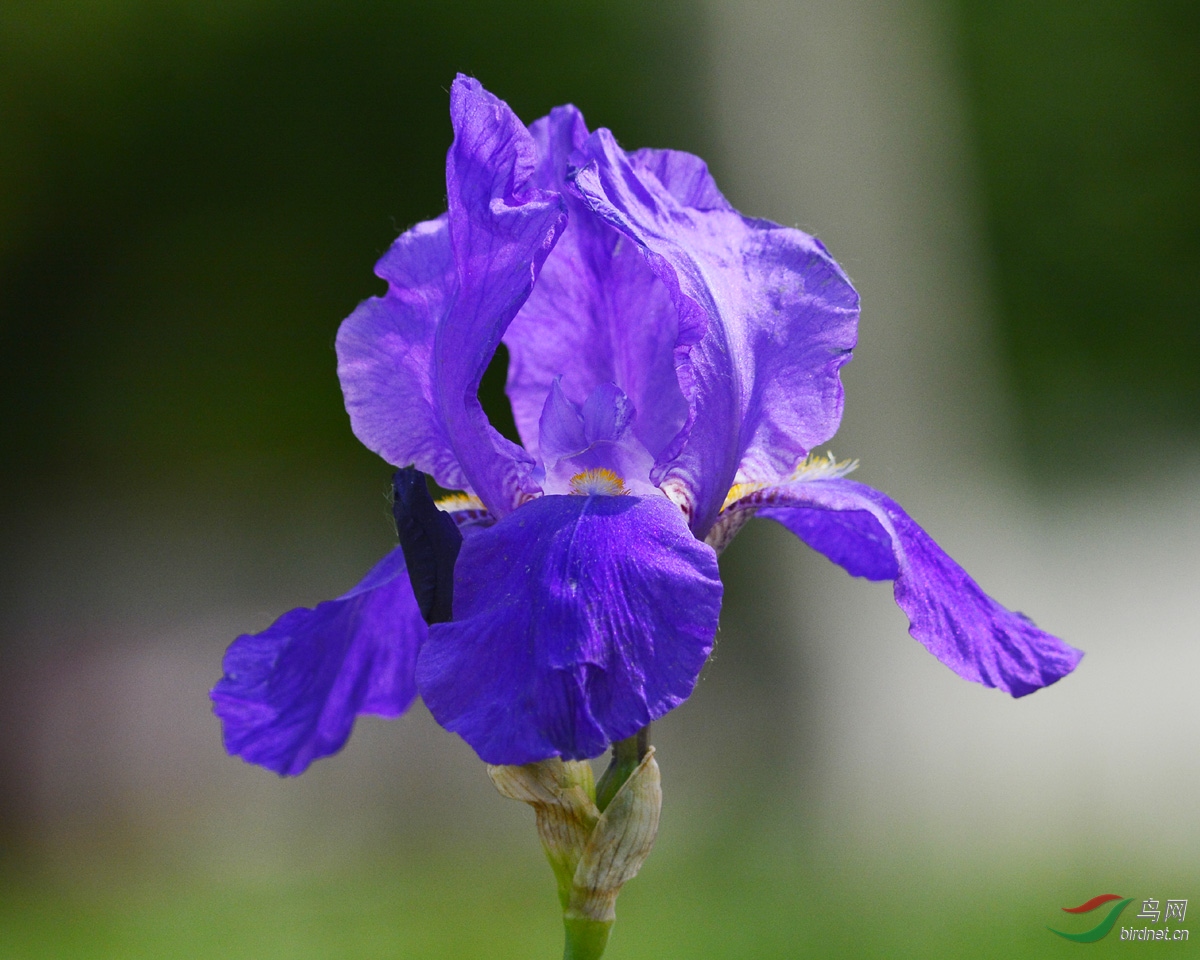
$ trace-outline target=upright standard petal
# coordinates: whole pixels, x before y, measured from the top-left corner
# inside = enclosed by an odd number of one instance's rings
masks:
[[[574,403],[582,405],[599,384],[614,383],[630,398],[638,415],[633,430],[640,441],[656,458],[673,442],[687,419],[687,407],[677,382],[673,356],[681,338],[676,312],[665,286],[646,265],[636,245],[592,214],[585,204],[565,190],[569,158],[586,140],[588,132],[581,114],[573,106],[563,106],[529,126],[540,155],[535,179],[543,189],[563,192],[569,215],[567,227],[545,264],[530,297],[503,336],[511,356],[507,388],[517,426],[527,449],[540,456],[538,422],[552,383],[561,376],[561,388]]]
[[[465,540],[456,571],[453,622],[433,626],[418,663],[418,683],[423,699],[439,723],[462,736],[489,764],[524,764],[557,755],[571,760],[594,756],[677,706],[690,694],[714,640],[722,591],[714,551],[692,537],[677,506],[658,495],[645,498],[629,496],[545,496]]]
[[[399,237],[376,266],[376,274],[389,283],[386,296],[366,299],[340,326],[336,341],[339,377],[353,431],[364,445],[396,466],[414,465],[449,490],[469,487],[440,408],[437,391],[438,370],[434,362],[435,332],[456,296],[458,284],[446,215],[414,227]]]
[[[335,600],[290,611],[261,633],[237,637],[224,658],[224,674],[211,693],[215,713],[222,719],[227,752],[287,776],[303,772],[313,760],[339,751],[349,736],[357,715],[366,713],[395,718],[407,710],[416,693],[414,674],[417,655],[427,631],[414,597],[399,546],[382,559],[353,590]]]
[[[533,179],[537,161],[537,149],[527,129],[504,102],[487,92],[477,81],[460,75],[451,89],[451,112],[456,137],[447,157],[447,183],[451,245],[458,276],[459,294],[435,334],[434,351],[438,403],[449,436],[469,485],[494,515],[503,516],[538,489],[530,477],[535,463],[526,451],[502,437],[489,423],[477,397],[480,380],[510,322],[527,299],[544,263],[566,223],[565,205],[559,194],[539,189]]]
[[[910,620],[910,634],[961,677],[1020,697],[1057,681],[1075,668],[1083,653],[1038,628],[1026,615],[1010,611],[993,599],[890,498],[860,483],[843,479],[800,481],[752,493],[728,509],[755,510],[758,516],[776,521],[853,574],[873,579],[893,579],[896,602]]]
[[[489,423],[477,397],[480,381],[506,327],[524,302],[566,219],[563,201],[556,193],[540,190],[533,181],[537,150],[529,133],[508,107],[473,80],[459,76],[451,91],[451,115],[456,137],[447,157],[448,214],[402,234],[376,268],[390,286],[386,296],[365,301],[343,324],[338,336],[339,374],[355,433],[368,447],[399,467],[414,465],[446,488],[471,490],[498,516],[537,490],[530,477],[534,462],[527,452],[503,438]]]
[[[627,157],[606,129],[593,133],[575,157],[574,184],[591,210],[640,246],[651,269],[670,291],[683,333],[676,355],[677,378],[689,405],[690,421],[677,457],[661,458],[656,480],[682,500],[696,536],[704,537],[719,513],[727,491],[736,482],[778,482],[786,478],[813,447],[833,436],[841,417],[843,393],[838,374],[856,341],[858,298],[846,277],[818,241],[801,231],[743,217],[730,209],[697,159],[654,151]]]
[[[699,211],[717,210],[736,213],[733,207],[717,187],[704,160],[681,150],[644,148],[629,155],[630,164],[640,172],[652,175],[684,207]]]

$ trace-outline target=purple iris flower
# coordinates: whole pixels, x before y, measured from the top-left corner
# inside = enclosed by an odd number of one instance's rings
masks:
[[[342,598],[287,613],[264,631],[234,640],[212,696],[229,752],[289,776],[343,747],[358,713],[400,716],[419,693],[440,725],[461,735],[487,763],[592,758],[687,699],[715,640],[722,593],[716,555],[752,515],[773,519],[855,576],[891,580],[913,636],[960,676],[1022,697],[1072,671],[1082,654],[991,599],[894,501],[844,476],[849,466],[810,455],[838,427],[844,399],[839,373],[856,341],[858,294],[819,241],[803,232],[739,215],[720,193],[700,158],[670,150],[623,151],[606,129],[589,132],[578,109],[563,105],[528,127],[476,81],[460,75],[450,92],[454,141],[447,158],[448,212],[402,234],[376,266],[389,292],[361,303],[337,334],[338,370],[354,433],[398,468],[396,514],[401,543]],[[502,340],[511,354],[507,388],[522,446],[492,428],[476,396],[482,376]],[[462,495],[432,506],[419,470]]]

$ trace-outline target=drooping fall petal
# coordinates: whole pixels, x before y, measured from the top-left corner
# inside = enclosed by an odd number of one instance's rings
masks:
[[[628,737],[682,702],[690,693],[714,640],[722,592],[714,552],[691,535],[678,508],[661,496],[545,496],[464,541],[456,574],[453,621],[433,626],[417,667],[421,696],[441,725],[460,734],[488,763],[521,764],[556,756],[571,760],[595,756],[615,741]]]
[[[849,479],[799,481],[757,492],[746,498],[744,508],[757,507],[757,515],[776,521],[853,574],[873,579],[893,579],[896,603],[910,619],[910,634],[959,676],[1020,697],[1057,681],[1075,668],[1083,653],[1036,626],[1026,615],[1009,610],[988,595],[897,503],[878,491]]]
[[[239,636],[225,653],[223,676],[211,693],[215,713],[222,719],[226,750],[285,776],[302,773],[313,760],[339,751],[345,743],[359,713],[395,717],[406,711],[416,695],[414,673],[418,651],[428,632],[415,601],[399,546],[382,559],[351,592],[313,608],[288,611],[263,632]]]

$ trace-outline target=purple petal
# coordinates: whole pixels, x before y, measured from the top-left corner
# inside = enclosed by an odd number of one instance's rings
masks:
[[[448,215],[407,231],[380,262],[377,272],[390,282],[388,296],[365,301],[343,325],[338,338],[339,372],[355,432],[365,444],[398,466],[414,465],[446,487],[473,490],[494,514],[503,515],[537,488],[530,476],[534,461],[524,450],[502,437],[488,422],[477,397],[480,380],[507,326],[526,298],[566,219],[563,199],[533,183],[537,154],[533,138],[509,108],[471,79],[459,76],[451,90],[451,116],[456,136],[447,158]]]
[[[1040,629],[1022,613],[1009,611],[985,593],[893,500],[867,486],[844,479],[800,481],[756,493],[739,502],[745,507],[758,506],[757,515],[776,521],[853,574],[873,579],[893,579],[896,602],[909,618],[911,635],[960,676],[1020,697],[1056,681],[1075,668],[1083,653]]]
[[[414,465],[448,489],[463,489],[469,486],[448,433],[437,401],[437,370],[433,361],[435,332],[452,303],[458,285],[445,216],[420,224],[400,236],[376,266],[376,274],[389,283],[387,295],[364,301],[342,324],[337,335],[338,372],[353,430],[360,442],[396,466]]]
[[[737,212],[720,191],[711,175],[704,160],[694,155],[678,150],[645,148],[628,155],[632,166],[640,172],[650,174],[669,192],[681,206],[699,211],[714,210]]]
[[[786,516],[776,516],[770,509],[758,511],[758,515],[779,521],[808,545],[845,569],[853,576],[860,576],[872,581],[896,580],[900,573],[892,536],[869,511],[854,509],[838,510],[797,507],[778,512]]]
[[[574,478],[582,473],[600,471],[612,474],[622,482],[622,492],[643,496],[658,496],[662,493],[649,479],[655,460],[638,439],[632,425],[635,415],[631,402],[619,388],[610,383],[601,384],[594,389],[581,410],[566,397],[557,378],[553,383],[542,413],[539,435],[543,470],[541,478],[543,492],[547,494],[581,493],[574,486]]]
[[[575,455],[597,443],[637,443],[631,435],[631,423],[635,415],[631,402],[619,388],[610,383],[598,385],[580,409],[566,397],[557,378],[552,384],[538,425],[542,459],[548,465],[558,459]]]
[[[677,506],[665,498],[548,496],[535,500],[464,542],[456,573],[453,622],[433,626],[417,667],[421,695],[439,723],[460,735],[489,763],[522,764],[556,755],[577,759],[596,755],[681,703],[690,693],[714,640],[722,591],[714,551],[692,537]]]
[[[690,423],[680,454],[669,463],[660,454],[658,480],[685,499],[697,537],[708,533],[733,482],[777,482],[787,477],[814,446],[833,436],[841,417],[843,393],[838,374],[856,340],[858,297],[846,277],[818,241],[803,232],[743,217],[728,207],[698,160],[657,152],[626,156],[606,130],[598,130],[575,156],[574,184],[592,211],[643,248],[648,265],[669,290],[679,318],[681,348],[697,340],[690,350],[676,351],[677,378],[689,405]]]
[[[561,389],[560,381],[557,377],[552,383],[542,411],[537,431],[541,456],[544,462],[551,463],[558,459],[581,452],[589,446],[583,418],[579,410],[566,396]]]
[[[335,600],[290,611],[261,633],[240,636],[231,644],[224,658],[224,675],[211,692],[215,713],[222,719],[226,751],[286,776],[300,774],[313,760],[339,751],[350,735],[357,714],[367,713],[396,718],[408,708],[416,693],[414,675],[417,653],[428,631],[416,606],[400,547],[382,559],[353,590]]]
[[[637,413],[634,434],[656,457],[673,441],[686,421],[687,408],[674,371],[673,352],[679,344],[679,325],[667,289],[652,273],[636,248],[606,224],[596,218],[580,200],[567,191],[568,225],[540,274],[537,286],[503,337],[511,352],[507,388],[517,425],[526,447],[540,456],[538,422],[551,384],[560,376],[563,392],[581,406],[599,384],[614,383],[630,398]],[[589,136],[581,114],[572,106],[557,108],[529,128],[541,155],[536,180],[544,189],[565,192],[568,158]]]
[[[624,442],[636,414],[632,404],[625,393],[613,383],[602,383],[595,388],[584,403],[581,412],[585,435],[589,444],[603,441]]]
[[[527,299],[544,262],[566,224],[565,202],[555,193],[539,189],[532,180],[537,160],[537,149],[527,129],[506,104],[487,92],[476,80],[459,75],[451,90],[451,113],[456,137],[447,157],[447,185],[451,240],[460,283],[459,297],[438,329],[435,344],[439,402],[458,457],[472,488],[493,513],[503,516],[537,488],[530,478],[534,461],[524,450],[502,437],[489,423],[477,397],[480,380],[510,322]]]

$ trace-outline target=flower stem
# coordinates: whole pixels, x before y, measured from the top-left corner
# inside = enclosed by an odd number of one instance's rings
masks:
[[[622,786],[644,758],[649,748],[649,724],[633,736],[617,742],[613,744],[611,762],[597,783],[595,797],[598,810],[602,813]]]
[[[613,744],[611,761],[595,788],[596,807],[602,814],[639,766],[649,750],[649,725],[633,736]],[[599,960],[607,945],[613,920],[592,919],[569,909],[564,916],[565,946],[563,960]]]
[[[602,956],[607,944],[613,921],[596,921],[578,917],[574,918],[564,917],[565,946],[562,960],[597,960]]]

